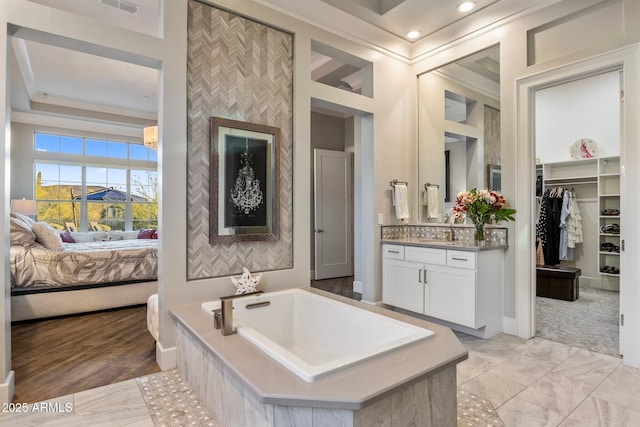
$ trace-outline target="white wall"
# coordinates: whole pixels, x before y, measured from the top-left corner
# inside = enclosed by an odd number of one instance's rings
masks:
[[[548,163],[571,160],[569,148],[578,139],[589,138],[595,141],[598,149],[597,157],[619,156],[620,149],[620,72],[614,71],[555,86],[537,91],[535,95],[535,134],[536,156],[543,163]]]

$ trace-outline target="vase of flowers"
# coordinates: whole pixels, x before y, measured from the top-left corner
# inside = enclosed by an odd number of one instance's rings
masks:
[[[474,225],[474,241],[479,245],[484,245],[485,235],[485,225],[490,222],[511,221],[515,220],[514,215],[516,210],[505,207],[506,201],[499,192],[491,190],[479,190],[475,189],[462,192],[457,195],[456,204],[454,208],[457,217],[467,217]]]

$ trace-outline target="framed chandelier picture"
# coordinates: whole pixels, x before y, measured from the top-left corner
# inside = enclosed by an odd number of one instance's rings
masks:
[[[210,227],[209,239],[211,244],[247,241],[274,241],[279,239],[279,224],[278,205],[279,149],[280,129],[275,127],[215,117],[211,117],[210,207],[209,211]]]

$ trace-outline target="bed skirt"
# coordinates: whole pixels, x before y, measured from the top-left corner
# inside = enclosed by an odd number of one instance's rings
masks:
[[[52,317],[65,315],[82,313],[129,306],[134,305],[146,304],[149,297],[157,292],[157,281],[149,281],[83,289],[13,295],[11,299],[11,321],[18,321]]]

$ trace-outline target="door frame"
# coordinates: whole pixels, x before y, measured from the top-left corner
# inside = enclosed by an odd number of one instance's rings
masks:
[[[621,113],[622,128],[620,145],[621,163],[621,195],[630,194],[632,184],[640,179],[638,168],[624,168],[625,164],[633,165],[640,163],[640,148],[633,142],[640,141],[640,128],[637,117],[640,113],[640,58],[638,44],[589,58],[516,80],[517,91],[516,198],[519,214],[515,225],[516,233],[516,308],[517,336],[528,339],[535,336],[535,229],[532,225],[535,217],[535,172],[534,97],[537,90],[609,71],[619,70],[623,71],[623,83],[624,103]],[[640,202],[631,197],[621,197],[621,221],[628,229],[622,228],[622,237],[628,242],[625,252],[621,254],[621,267],[624,271],[620,278],[621,312],[625,314],[624,326],[620,327],[621,342],[624,346],[624,365],[640,367],[640,311],[633,307],[640,307],[640,289],[631,285],[631,278],[640,276],[640,264],[632,262],[625,264],[624,259],[639,259],[640,249],[636,243],[638,239],[635,235],[640,228],[625,220],[629,212],[639,212]]]

